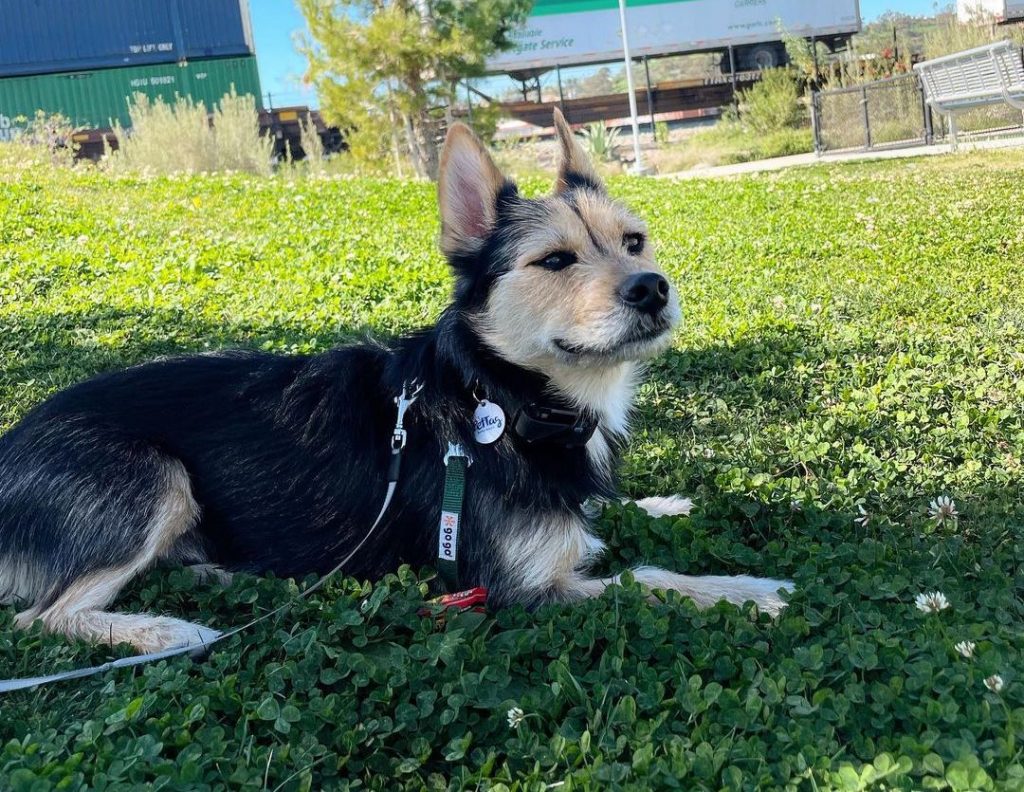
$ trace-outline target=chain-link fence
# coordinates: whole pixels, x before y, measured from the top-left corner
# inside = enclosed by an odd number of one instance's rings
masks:
[[[916,76],[908,74],[845,88],[816,92],[813,97],[815,145],[819,152],[858,148],[867,149],[930,143],[933,138],[932,116],[925,102],[923,91]]]

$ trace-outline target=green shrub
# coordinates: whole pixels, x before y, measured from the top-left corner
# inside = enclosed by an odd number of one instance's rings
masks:
[[[800,89],[792,73],[787,69],[770,69],[762,72],[760,80],[739,94],[740,114],[741,122],[755,133],[764,134],[797,127],[803,125],[807,119],[807,113],[801,101]]]
[[[669,143],[670,132],[668,123],[664,121],[657,121],[654,126],[654,136],[655,142],[659,145],[665,145]]]
[[[250,95],[239,96],[233,90],[224,96],[211,114],[202,102],[196,102],[190,97],[178,97],[172,105],[159,98],[154,102],[142,93],[135,94],[129,112],[132,127],[127,131],[118,125],[115,130],[119,145],[117,151],[108,151],[103,163],[109,171],[155,174],[178,173],[209,173],[221,171],[239,171],[266,175],[270,173],[273,142],[266,136],[260,135],[255,100]]]
[[[300,140],[307,168],[313,171],[321,171],[326,158],[322,139],[310,115],[307,114],[299,120],[300,128]]]
[[[13,120],[13,126],[10,131],[11,141],[0,145],[0,163],[21,167],[47,163],[53,165],[67,167],[73,166],[79,146],[74,137],[79,130],[65,116],[38,111],[33,118],[18,117]]]
[[[215,171],[234,171],[265,175],[270,174],[273,142],[269,135],[261,135],[255,97],[247,94],[239,96],[232,87],[231,92],[223,97],[213,110],[211,127],[213,147],[215,154]],[[309,131],[307,126],[305,132],[307,136]]]
[[[831,54],[825,44],[819,41],[811,41],[802,37],[783,30],[781,36],[791,66],[796,72],[808,79],[813,78],[821,73],[820,66],[829,62]]]

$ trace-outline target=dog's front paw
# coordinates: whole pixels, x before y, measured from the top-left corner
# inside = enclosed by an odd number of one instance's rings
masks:
[[[651,517],[678,516],[688,516],[691,512],[694,505],[692,499],[677,495],[669,496],[656,496],[644,498],[633,502]]]

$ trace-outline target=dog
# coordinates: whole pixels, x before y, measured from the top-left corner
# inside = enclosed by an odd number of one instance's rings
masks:
[[[589,527],[585,502],[615,498],[615,462],[627,438],[633,394],[644,361],[667,347],[681,315],[678,295],[656,264],[645,224],[612,197],[560,113],[554,112],[560,160],[554,194],[534,199],[521,196],[468,127],[455,123],[447,134],[439,174],[440,246],[454,273],[454,298],[434,326],[384,345],[349,345],[315,356],[285,356],[239,351],[166,358],[96,377],[54,394],[0,439],[0,602],[21,606],[14,624],[24,629],[39,619],[45,630],[95,642],[129,643],[142,653],[211,642],[220,634],[214,629],[167,616],[110,612],[109,607],[125,584],[157,563],[192,566],[202,577],[226,580],[233,571],[293,576],[327,572],[364,539],[344,573],[364,579],[377,578],[405,563],[420,567],[435,563],[448,451],[460,446],[469,459],[454,569],[461,584],[487,587],[491,607],[571,602],[598,595],[616,580],[586,573],[605,546]],[[739,576],[685,576],[651,566],[631,570],[636,581],[651,589],[674,589],[704,607],[723,599],[776,614],[784,607],[788,581]],[[405,415],[402,471],[393,502],[367,539],[387,487],[396,397],[415,382],[419,394]],[[687,513],[690,502],[674,496],[637,501],[651,515]],[[483,434],[502,423],[504,433],[480,441],[480,405],[491,406]]]

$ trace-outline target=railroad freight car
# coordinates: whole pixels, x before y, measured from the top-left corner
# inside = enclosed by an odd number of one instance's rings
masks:
[[[0,77],[31,75],[158,64],[197,59],[247,56],[254,52],[248,0],[103,0],[99,2],[71,2],[67,0],[2,0],[0,11]]]
[[[347,145],[341,132],[337,127],[329,126],[323,119],[319,112],[304,106],[260,110],[258,117],[260,133],[270,137],[273,143],[272,156],[277,161],[282,161],[287,157],[297,160],[305,159],[306,153],[302,147],[302,134],[299,122],[309,119],[320,138],[324,153],[330,155],[347,149]],[[119,148],[119,141],[113,129],[106,128],[79,130],[74,135],[78,158],[97,161],[102,158],[108,149],[115,150]]]
[[[169,64],[96,70],[0,79],[0,139],[17,136],[18,127],[41,110],[49,114],[61,113],[75,126],[87,128],[106,128],[118,123],[125,127],[130,124],[128,108],[134,94],[141,93],[152,99],[161,98],[172,103],[177,95],[203,102],[209,110],[233,87],[238,94],[250,94],[256,98],[257,107],[262,107],[259,77],[255,57],[249,56]]]

